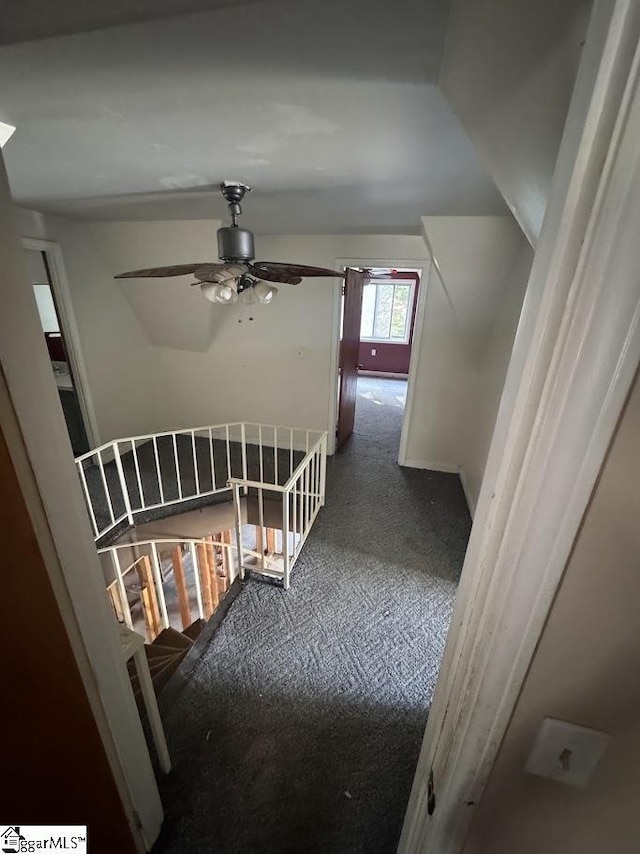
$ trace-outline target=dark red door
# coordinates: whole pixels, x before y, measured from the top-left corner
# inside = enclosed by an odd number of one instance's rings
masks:
[[[337,436],[337,450],[341,448],[353,432],[356,403],[363,288],[366,280],[365,273],[348,268],[346,274],[343,307],[343,324],[340,351],[340,379]]]

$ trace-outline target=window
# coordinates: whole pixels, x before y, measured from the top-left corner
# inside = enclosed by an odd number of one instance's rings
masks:
[[[414,283],[405,280],[391,281],[379,280],[366,285],[363,292],[362,315],[360,335],[362,340],[404,344],[409,344],[413,309]]]

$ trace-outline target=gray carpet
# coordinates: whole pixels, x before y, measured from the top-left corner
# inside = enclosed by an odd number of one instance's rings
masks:
[[[360,379],[356,432],[343,452],[329,462],[327,500],[292,575],[290,591],[254,578],[247,583],[197,664],[191,680],[166,714],[166,728],[174,769],[161,785],[166,817],[156,854],[204,852],[219,854],[298,854],[302,852],[382,854],[395,851],[441,656],[471,522],[457,476],[399,468],[395,462],[399,442],[404,382]]]

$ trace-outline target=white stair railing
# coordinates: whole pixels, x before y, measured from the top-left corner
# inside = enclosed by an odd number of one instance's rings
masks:
[[[243,577],[247,569],[283,580],[285,588],[289,588],[290,574],[325,497],[327,432],[245,422],[235,422],[131,437],[109,442],[77,458],[76,463],[96,542],[145,519],[144,515],[165,507],[182,505],[190,501],[228,492],[234,498],[238,570]],[[256,549],[243,545],[244,523],[256,526]]]
[[[229,481],[234,491],[234,502],[237,509],[236,516],[237,539],[242,545],[242,538],[239,533],[241,522],[242,493],[246,493],[247,521],[255,523],[258,534],[256,540],[261,547],[253,550],[241,545],[238,551],[239,570],[242,578],[247,570],[282,579],[285,589],[289,589],[291,572],[320,509],[325,503],[327,436],[326,432],[316,434],[315,441],[311,445],[308,436],[304,456],[296,467],[289,466],[288,476],[282,485],[278,481],[278,469],[271,483],[263,476],[259,482],[231,476]],[[280,549],[272,552],[263,547],[269,531],[275,529],[281,532]]]
[[[112,441],[75,459],[96,541],[100,539],[126,520],[132,526],[137,515],[160,508],[229,491],[228,480],[232,474],[246,475],[246,459],[245,424],[231,423],[136,436]]]

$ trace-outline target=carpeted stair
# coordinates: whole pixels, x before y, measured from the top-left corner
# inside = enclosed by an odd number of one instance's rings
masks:
[[[161,691],[188,653],[199,633],[205,624],[204,620],[196,620],[183,633],[171,628],[167,628],[162,631],[151,644],[145,644],[145,650],[153,683],[157,694]],[[129,664],[129,672],[136,699],[140,708],[144,709],[138,677],[132,660]]]

